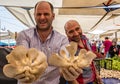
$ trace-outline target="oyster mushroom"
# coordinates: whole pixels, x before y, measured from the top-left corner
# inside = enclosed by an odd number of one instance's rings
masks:
[[[6,76],[12,78],[16,76],[16,74],[19,74],[24,72],[25,71],[21,68],[20,67],[22,66],[18,66],[16,67],[15,65],[11,64],[8,64],[4,66],[3,71]]]
[[[16,65],[25,65],[27,62],[26,63],[27,59],[26,55],[27,53],[27,49],[23,46],[17,46],[14,50],[10,51],[12,52],[6,56],[6,58],[8,61],[8,63]],[[23,60],[23,58],[24,58],[24,59]],[[20,60],[21,60],[21,61],[20,62]]]
[[[27,49],[23,46],[18,46],[13,50],[12,51],[12,52],[6,56],[6,60],[7,59],[9,64],[7,64],[3,67],[3,71],[6,76],[11,78],[15,78],[15,76],[18,76],[16,75],[23,73],[21,74],[25,74],[25,78],[29,79],[28,82],[29,83],[31,83],[37,80],[44,72],[48,65],[47,63],[47,59],[44,53],[37,50],[38,49],[33,48]]]
[[[55,53],[51,56],[50,56],[48,61],[49,63],[50,64],[54,66],[60,67],[61,68],[73,66],[77,68],[77,66],[78,66],[82,68],[87,67],[91,64],[92,60],[97,56],[91,51],[86,51],[85,49],[81,49],[78,55],[79,56],[75,56],[75,54],[77,50],[77,43],[73,42],[69,42],[71,43],[67,46],[66,47],[66,48],[69,53],[70,58],[69,56],[68,58],[64,50],[62,50],[60,51],[60,55],[59,55],[56,53]]]

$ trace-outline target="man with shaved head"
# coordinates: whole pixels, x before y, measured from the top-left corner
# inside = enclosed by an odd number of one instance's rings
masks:
[[[78,49],[76,53],[77,56],[78,52],[80,52],[80,49],[86,49],[87,51],[91,50],[91,48],[88,40],[85,35],[84,36],[80,25],[76,20],[70,20],[68,21],[67,21],[64,27],[65,29],[66,34],[69,40],[69,41],[73,41],[77,43],[78,45]],[[93,84],[95,80],[96,76],[95,68],[93,63],[91,63],[91,66],[83,69],[83,73],[79,75],[80,76],[76,79],[78,83],[79,84]]]
[[[30,28],[19,33],[16,40],[17,46],[19,45],[23,45],[28,48],[35,48],[45,53],[45,54],[48,58],[54,51],[54,53],[58,53],[60,49],[62,49],[67,43],[68,45],[68,41],[65,36],[61,35],[61,34],[54,30],[53,29],[52,23],[55,17],[53,6],[50,2],[44,1],[39,1],[41,2],[37,2],[37,4],[35,6],[34,13],[34,17],[36,22],[36,26],[34,28]],[[34,84],[58,84],[59,82],[59,72],[58,68],[52,66],[48,66],[48,67],[45,72],[40,78],[40,79],[33,83]],[[20,74],[15,78],[19,80],[19,83],[29,83],[29,80],[25,79],[24,75]]]
[[[68,36],[69,40],[77,42],[79,42],[82,35],[82,30],[79,24],[76,20],[70,20],[65,24],[64,28],[65,28],[66,35]]]

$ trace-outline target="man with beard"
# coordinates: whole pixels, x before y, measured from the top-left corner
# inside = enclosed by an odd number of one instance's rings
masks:
[[[44,52],[47,57],[47,58],[52,55],[51,54],[55,53],[59,53],[61,49],[65,49],[65,47],[69,42],[67,38],[68,37],[66,37],[53,29],[52,23],[55,17],[53,6],[52,4],[46,1],[40,1],[35,5],[34,16],[36,23],[36,27],[25,30],[20,32],[17,37],[16,42],[17,46],[19,45],[23,45],[28,48],[35,48],[43,52]],[[40,79],[34,82],[33,84],[59,84],[60,73],[59,68],[52,66],[49,65],[45,72],[40,78]],[[80,74],[79,70],[77,70],[73,67],[72,66],[70,70],[66,69],[61,72],[65,74],[63,75],[68,75],[72,77],[68,77],[72,80],[72,79],[76,79],[79,75]],[[17,79],[21,82],[25,83],[25,84],[30,80],[26,79],[25,80],[25,75],[21,73],[21,74],[15,77]]]
[[[78,49],[76,53],[77,56],[78,52],[80,52],[80,49],[86,49],[87,51],[91,50],[91,47],[88,40],[85,35],[83,35],[81,27],[77,21],[75,20],[68,20],[70,21],[66,22],[65,26],[64,26],[66,34],[69,40],[69,41],[73,41],[77,43],[78,45]],[[83,69],[83,73],[79,75],[80,76],[76,79],[78,83],[79,84],[93,84],[95,80],[96,76],[95,67],[93,63],[91,63],[91,66]]]

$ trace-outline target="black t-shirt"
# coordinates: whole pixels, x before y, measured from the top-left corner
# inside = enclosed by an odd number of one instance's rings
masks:
[[[7,55],[13,50],[10,48],[6,48],[2,47],[4,48],[0,48],[0,84],[17,84],[17,80],[15,79],[6,77],[3,72],[3,68],[5,64],[9,64],[8,63],[6,59],[6,55]]]
[[[119,54],[120,50],[120,45],[113,45],[115,46],[111,45],[109,49],[109,53],[111,58],[114,57],[114,56]],[[116,52],[114,50],[115,48]]]

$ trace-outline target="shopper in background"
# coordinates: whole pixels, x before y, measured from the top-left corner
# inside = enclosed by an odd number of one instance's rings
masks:
[[[99,39],[97,42],[97,50],[99,54],[100,52],[100,50],[102,43]]]
[[[118,57],[120,50],[120,45],[118,45],[116,41],[112,41],[112,44],[109,49],[109,53],[111,58],[115,56],[116,54]]]
[[[100,47],[100,52],[104,57],[105,59],[104,52],[104,44],[103,46],[104,41],[102,41],[102,43]]]
[[[93,41],[91,44],[91,48],[93,52],[99,52],[97,50],[97,46],[96,45],[97,41]]]
[[[105,58],[109,58],[109,49],[112,44],[112,43],[107,36],[106,38],[105,36],[105,40],[103,44],[104,50],[104,54]]]
[[[78,51],[76,52],[76,56],[80,51],[82,49],[86,49],[87,51],[91,50],[90,44],[87,38],[83,33],[81,27],[77,21],[75,20],[68,20],[70,21],[66,22],[65,26],[64,26],[66,34],[69,40],[69,41],[73,41],[77,43],[78,45]],[[90,67],[85,68],[83,69],[83,73],[79,75],[80,76],[76,79],[78,83],[79,84],[93,84],[96,80],[97,76],[96,69],[93,62],[92,62]],[[100,82],[99,80],[99,84],[102,84]]]
[[[48,59],[48,57],[53,53],[58,53],[59,55],[59,51],[62,49],[65,49],[65,47],[69,42],[67,38],[58,32],[53,29],[52,23],[55,17],[53,6],[51,3],[44,1],[40,1],[35,5],[34,16],[36,23],[36,27],[25,30],[19,33],[17,37],[16,42],[17,46],[22,45],[23,45],[28,48],[35,48],[43,52],[44,52]],[[50,64],[47,65],[49,65],[45,72],[40,78],[39,80],[32,84],[59,84],[59,82],[60,74],[69,75],[69,77],[71,80],[71,81],[75,79],[75,78],[79,76],[80,72],[73,67],[72,66],[70,70],[68,69],[63,70],[61,74],[58,67],[50,66]],[[20,75],[16,76],[16,79],[25,83],[29,80],[25,79],[24,80],[24,75],[21,73]]]

